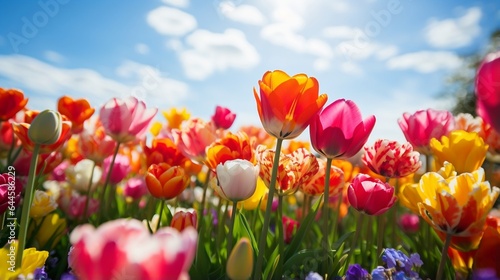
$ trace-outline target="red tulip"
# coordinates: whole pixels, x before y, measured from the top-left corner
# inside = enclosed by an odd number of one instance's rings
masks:
[[[215,113],[211,118],[212,122],[214,123],[217,128],[228,129],[231,127],[236,117],[236,114],[235,114],[227,108],[221,106],[217,106],[216,109]]]
[[[328,158],[349,158],[357,154],[366,142],[375,124],[375,116],[372,115],[363,120],[359,108],[352,100],[339,99],[324,108],[322,112],[316,115],[311,122],[310,127],[310,135],[313,148],[322,155]]]
[[[20,91],[15,89],[6,89],[0,88],[0,122],[5,121],[15,116],[17,112],[18,112],[26,106],[28,99],[24,98],[24,94]]]
[[[405,177],[417,171],[421,165],[419,152],[414,151],[410,143],[399,144],[398,142],[385,139],[378,139],[373,146],[365,147],[365,152],[362,157],[363,163],[369,167],[374,172],[385,177],[396,178]]]
[[[361,212],[363,212],[369,215],[379,215],[384,213],[395,203],[397,199],[394,195],[394,188],[387,183],[385,183],[377,179],[361,173],[354,178],[348,188],[348,200],[352,207]]]
[[[482,117],[485,122],[490,124],[497,132],[500,132],[500,51],[493,53],[486,56],[479,67],[477,72],[475,84],[477,99],[477,114]]]
[[[72,133],[78,133],[82,131],[84,122],[92,116],[95,111],[95,109],[91,107],[90,103],[85,99],[77,99],[75,100],[68,96],[64,96],[59,99],[58,104],[58,110],[61,114],[66,116],[70,120],[72,124]]]
[[[171,222],[170,226],[177,229],[180,233],[181,232],[187,228],[190,227],[197,229],[197,213],[194,209],[188,210],[186,208],[186,211],[182,210],[177,211],[173,216]]]
[[[292,239],[294,236],[300,225],[301,224],[297,221],[293,219],[283,215],[282,220],[284,232],[284,239],[286,244],[287,244],[291,243]]]
[[[455,125],[455,119],[451,112],[443,110],[442,111],[432,109],[420,110],[414,113],[415,114],[404,113],[402,118],[397,121],[407,141],[410,142],[417,151],[423,154],[430,154],[429,145],[431,139],[435,138],[439,139],[453,130]]]

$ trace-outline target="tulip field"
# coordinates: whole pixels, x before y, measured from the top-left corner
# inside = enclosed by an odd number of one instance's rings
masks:
[[[499,193],[500,171],[498,167],[500,151],[500,52],[484,59],[476,76],[477,116],[427,108],[403,114],[394,127],[403,131],[406,142],[383,139],[368,141],[378,116],[364,115],[353,101],[342,98],[331,100],[327,94],[319,94],[319,80],[306,74],[288,74],[280,70],[269,71],[254,80],[255,113],[260,116],[261,126],[233,127],[236,114],[229,108],[217,106],[210,120],[192,116],[188,109],[151,107],[135,97],[113,98],[100,107],[85,100],[62,95],[56,102],[57,110],[34,111],[22,89],[0,88],[0,214],[2,218],[0,237],[0,279],[87,279],[91,280],[128,279],[391,279],[500,279],[500,212],[496,203]],[[164,122],[154,121],[159,110],[164,110]],[[308,127],[309,141],[297,140]]]

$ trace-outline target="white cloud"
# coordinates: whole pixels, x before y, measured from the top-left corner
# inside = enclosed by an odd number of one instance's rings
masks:
[[[178,39],[170,39],[172,40],[168,40],[166,43],[167,48],[171,49],[178,52],[179,50],[180,52],[183,48],[183,42]]]
[[[329,26],[324,28],[322,32],[324,36],[328,38],[354,40],[357,35],[358,34],[362,34],[363,32],[360,28],[342,25],[338,26]]]
[[[260,57],[253,45],[248,42],[243,32],[236,29],[227,29],[222,33],[215,33],[205,30],[197,30],[187,37],[186,43],[189,48],[184,49],[179,53],[180,59],[186,74],[190,79],[202,80],[208,77],[216,71],[222,71],[230,68],[243,69],[250,68],[258,64]]]
[[[389,69],[412,69],[419,72],[424,73],[429,73],[434,72],[440,70],[445,70],[454,69],[458,67],[462,64],[462,60],[455,54],[451,52],[439,51],[440,52],[421,51],[419,52],[409,53],[402,55],[394,57],[388,60],[386,64]]]
[[[265,26],[261,31],[261,36],[266,40],[276,45],[285,47],[299,53],[305,53],[326,58],[331,58],[333,55],[333,51],[329,44],[320,39],[314,38],[307,38],[295,32],[293,29],[282,23],[276,23]]]
[[[140,43],[136,44],[135,48],[136,52],[143,55],[148,54],[150,50],[148,45],[147,45],[143,43]]]
[[[149,12],[147,16],[147,20],[148,24],[152,27],[159,33],[165,35],[178,36],[182,36],[194,30],[197,26],[197,22],[195,17],[189,14],[178,9],[163,6],[155,9]]]
[[[380,60],[385,60],[397,54],[398,50],[397,46],[393,45],[385,45],[383,44],[360,40],[351,40],[349,41],[344,41],[338,44],[335,49],[336,54],[343,57],[348,60],[364,60],[369,58],[373,56]]]
[[[62,55],[57,52],[48,50],[49,51],[45,51],[43,55],[49,61],[55,63],[60,63],[64,62],[65,59],[63,55]]]
[[[162,2],[176,7],[185,8],[189,6],[189,0],[162,0]]]
[[[456,48],[466,46],[470,44],[476,36],[480,34],[481,29],[479,23],[482,13],[479,7],[473,7],[468,9],[464,15],[458,18],[453,18],[441,20],[432,19],[430,21],[425,29],[425,36],[427,41],[431,46],[441,48]]]
[[[325,71],[331,68],[331,63],[329,59],[325,59],[319,58],[315,60],[314,60],[313,64],[313,68],[317,71]]]
[[[118,74],[126,76],[133,84],[127,85],[105,77],[91,69],[69,69],[56,67],[31,57],[20,55],[0,55],[0,75],[12,81],[30,97],[30,92],[41,94],[49,98],[59,97],[63,95],[70,95],[76,97],[85,97],[92,101],[93,106],[99,106],[113,97],[123,98],[132,95],[136,95],[141,99],[140,93],[145,91],[144,100],[148,103],[157,106],[165,106],[176,103],[180,98],[184,98],[188,93],[188,86],[176,80],[165,78],[150,66],[127,61],[117,69]]]
[[[350,6],[347,1],[341,0],[335,0],[337,1],[332,1],[329,3],[331,8],[334,12],[340,13],[344,13],[349,11],[348,10],[350,9]]]
[[[249,5],[243,4],[236,6],[234,2],[230,1],[223,1],[219,3],[218,10],[221,14],[231,20],[247,24],[256,25],[260,25],[264,24],[266,20],[264,16],[260,11],[260,10],[253,6]]]
[[[359,76],[363,74],[363,71],[361,67],[357,64],[351,61],[347,61],[340,64],[340,70],[345,73],[348,74],[355,76]]]

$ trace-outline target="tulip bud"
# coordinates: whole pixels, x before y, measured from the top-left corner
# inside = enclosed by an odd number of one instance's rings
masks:
[[[44,110],[38,114],[32,122],[28,131],[28,136],[30,140],[37,144],[42,145],[50,145],[56,143],[60,137],[62,132],[62,118],[59,112],[51,110]]]
[[[250,279],[252,274],[254,258],[252,247],[248,238],[242,237],[238,242],[232,250],[227,262],[226,268],[226,272],[228,277],[233,280],[243,280]]]

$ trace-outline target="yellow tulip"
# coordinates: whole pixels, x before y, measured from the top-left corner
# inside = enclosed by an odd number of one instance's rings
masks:
[[[40,218],[34,219],[34,223],[31,223],[30,232],[36,234],[34,238],[37,242],[38,248],[43,248],[47,245],[50,250],[56,245],[62,236],[66,231],[67,224],[66,219],[62,218],[59,214],[55,213],[51,213],[44,217]]]
[[[448,136],[442,136],[440,141],[435,138],[431,139],[430,144],[431,150],[435,157],[437,168],[439,168],[447,161],[453,164],[458,173],[471,172],[481,167],[485,159],[488,146],[478,134],[474,132],[469,132],[462,130],[452,131]]]
[[[32,205],[30,211],[30,217],[34,218],[41,217],[45,216],[57,208],[57,204],[53,197],[47,193],[43,191],[36,190],[34,196]]]
[[[27,276],[34,273],[36,269],[44,266],[45,262],[48,257],[49,253],[46,251],[38,251],[34,248],[29,248],[24,250],[23,254],[23,258],[22,262],[21,267],[16,270],[14,269],[15,265],[15,261],[17,252],[17,240],[11,243],[7,243],[5,247],[0,250],[0,279],[11,280],[18,279],[18,276],[21,275]]]
[[[190,114],[187,110],[186,108],[181,108],[183,109],[179,110],[177,108],[173,108],[168,111],[163,111],[163,114],[168,123],[168,127],[171,129],[178,129],[183,121],[187,120],[190,118]]]
[[[249,279],[252,275],[253,266],[254,258],[253,250],[249,239],[243,236],[238,242],[232,250],[227,262],[226,271],[228,277],[233,280],[244,280]]]
[[[247,210],[252,210],[256,209],[259,205],[260,202],[262,208],[265,210],[266,203],[265,198],[265,196],[268,191],[268,189],[265,184],[263,180],[259,177],[258,177],[255,191],[251,197],[238,203],[238,207]]]

